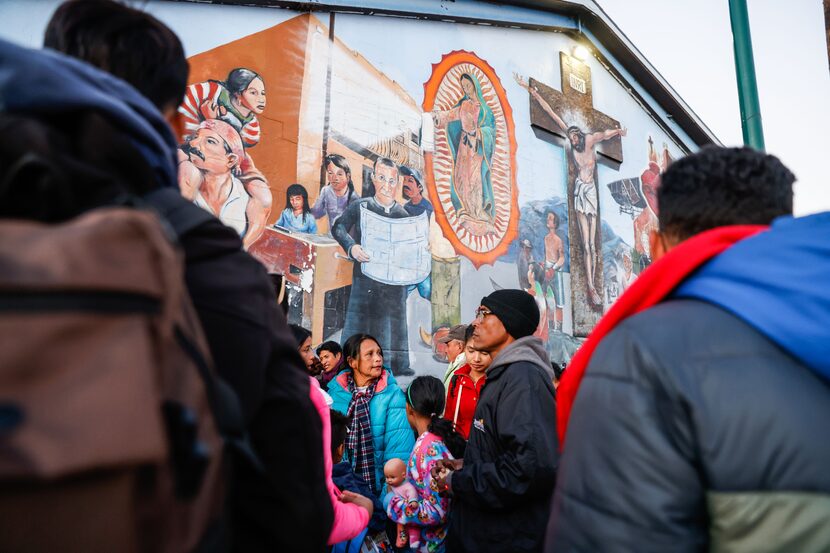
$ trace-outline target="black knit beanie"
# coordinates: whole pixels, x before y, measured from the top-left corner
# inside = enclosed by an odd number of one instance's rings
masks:
[[[515,339],[532,335],[538,327],[540,316],[538,307],[533,297],[525,291],[514,289],[505,289],[495,291],[481,300],[480,304],[486,307],[501,321],[508,333]]]

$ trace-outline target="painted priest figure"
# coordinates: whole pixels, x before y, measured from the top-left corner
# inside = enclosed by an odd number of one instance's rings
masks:
[[[333,225],[331,233],[354,263],[352,287],[342,336],[344,340],[355,333],[366,333],[376,338],[385,352],[384,362],[396,376],[413,375],[414,371],[410,367],[407,317],[406,312],[407,286],[424,279],[429,274],[428,221],[426,214],[414,217],[395,200],[400,175],[397,165],[389,158],[378,158],[375,163],[372,179],[375,192],[374,196],[351,203]],[[407,218],[419,231],[419,236],[402,240],[389,237],[395,234],[394,225]],[[418,270],[412,270],[413,259],[422,261]]]

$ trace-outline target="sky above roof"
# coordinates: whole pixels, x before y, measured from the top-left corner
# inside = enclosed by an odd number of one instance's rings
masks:
[[[749,0],[748,5],[761,108],[767,151],[779,157],[798,177],[795,189],[795,212],[800,215],[830,209],[830,179],[827,164],[830,150],[830,82],[822,0]],[[596,0],[600,6],[725,145],[742,145],[740,114],[735,74],[728,0],[667,1],[663,0]]]

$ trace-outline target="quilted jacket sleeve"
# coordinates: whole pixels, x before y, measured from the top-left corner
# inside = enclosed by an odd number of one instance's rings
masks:
[[[563,453],[546,544],[546,551],[594,551],[607,550],[653,552],[665,551],[684,552],[701,551],[706,548],[706,523],[698,513],[705,512],[700,470],[695,458],[689,404],[679,392],[666,367],[661,366],[643,339],[644,333],[623,325],[606,337],[597,349],[583,379],[574,406],[568,431],[568,440]]]

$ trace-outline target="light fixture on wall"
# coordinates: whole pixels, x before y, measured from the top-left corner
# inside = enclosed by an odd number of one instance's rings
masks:
[[[585,46],[581,45],[577,45],[572,48],[572,56],[579,60],[584,62],[588,60],[590,56],[590,51]]]

